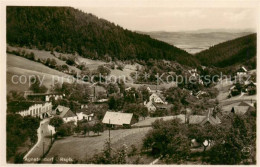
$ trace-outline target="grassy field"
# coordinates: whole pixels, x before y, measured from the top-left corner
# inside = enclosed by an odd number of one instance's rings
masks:
[[[104,131],[100,136],[91,137],[75,137],[71,136],[66,138],[57,140],[54,144],[52,148],[46,158],[50,158],[55,156],[62,157],[70,158],[79,160],[84,161],[89,158],[91,158],[94,154],[99,153],[102,151],[105,141],[108,140],[108,131]],[[139,149],[142,145],[142,140],[145,136],[146,133],[152,128],[148,127],[147,127],[145,128],[124,129],[116,130],[111,130],[111,138],[112,148],[116,149],[120,147],[124,144],[126,144],[129,148],[133,143]]]
[[[61,65],[66,64],[66,62],[59,59],[53,55],[52,55],[50,51],[46,51],[42,50],[32,49],[17,47],[8,46],[10,50],[18,50],[18,49],[26,51],[28,53],[29,53],[33,52],[35,56],[36,59],[46,59],[50,58],[51,59],[55,59],[55,60],[57,64],[57,65]],[[81,71],[77,68],[73,66],[68,65],[69,69],[72,70],[76,70],[74,71],[79,72]],[[56,53],[56,55],[59,55],[59,53]],[[66,55],[65,53],[64,55]]]
[[[43,79],[43,83],[48,89],[51,85],[54,77],[61,81],[61,77],[67,78],[71,78],[71,76],[45,66],[43,64],[31,61],[21,57],[9,54],[8,53],[7,60],[7,76],[6,80],[7,84],[7,91],[13,90],[20,91],[24,91],[28,89],[29,87],[29,82],[27,82],[24,84],[20,83],[16,84],[12,82],[12,76],[15,75],[22,76],[20,75],[25,75],[27,80],[28,81],[29,81],[29,76],[31,75],[35,75],[40,77],[40,79]],[[17,77],[16,80],[14,81],[17,81]]]

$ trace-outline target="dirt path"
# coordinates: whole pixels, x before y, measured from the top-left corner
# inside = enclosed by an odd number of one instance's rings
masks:
[[[37,131],[38,139],[37,143],[36,143],[30,151],[26,154],[24,158],[25,162],[30,163],[36,163],[36,162],[41,159],[39,158],[43,155],[43,151],[46,152],[50,143],[51,143],[51,139],[47,137],[50,136],[50,132],[48,128],[49,120],[50,119],[46,119],[40,122],[40,126]]]

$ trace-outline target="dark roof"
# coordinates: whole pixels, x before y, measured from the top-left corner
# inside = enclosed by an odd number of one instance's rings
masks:
[[[241,67],[236,71],[239,72],[247,72],[247,69],[245,67]]]
[[[53,95],[64,95],[61,93],[29,93],[28,96],[40,96]]]
[[[164,104],[156,103],[151,103],[157,108],[163,108],[167,109],[171,107],[171,105]]]
[[[79,113],[84,112],[82,113],[88,115],[91,114],[93,113],[87,108],[82,108],[80,109],[79,109],[75,112]]]
[[[196,124],[205,125],[207,122],[211,124],[212,125],[216,125],[221,123],[221,120],[217,117],[219,116],[215,115],[213,117],[214,108],[210,108],[209,110],[208,108],[208,111],[206,115],[190,115],[189,118],[189,124]]]

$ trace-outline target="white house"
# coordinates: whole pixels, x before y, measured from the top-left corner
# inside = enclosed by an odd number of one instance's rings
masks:
[[[147,89],[149,93],[157,93],[155,92],[161,93],[162,91],[157,89],[157,85],[149,85],[151,86],[147,86]]]
[[[62,118],[65,123],[73,121],[76,125],[78,119],[76,114],[71,111],[70,108],[63,106],[59,105],[55,110],[55,114]]]
[[[150,95],[149,100],[150,101],[151,101],[155,103],[167,104],[167,103],[164,99],[164,98],[161,94],[157,93],[152,93],[152,95]]]
[[[83,120],[92,121],[94,117],[94,113],[91,113],[87,108],[83,108],[79,110],[78,110],[76,114],[77,115],[77,119],[79,120]]]
[[[26,110],[24,110],[17,112],[22,116],[27,116],[29,115],[35,117],[40,117],[42,119],[46,117],[51,114],[52,108],[52,103],[50,102],[45,103],[35,104],[31,106]]]
[[[168,102],[166,101],[165,100],[163,96],[159,93],[152,93],[149,98],[149,100],[147,103],[145,100],[144,104],[147,108],[149,112],[153,112],[157,110],[155,109],[167,108],[167,106]]]
[[[45,97],[45,101],[50,101],[51,98],[55,98],[53,99],[56,100],[63,99],[63,96],[65,96],[65,94],[61,95],[63,94],[46,94]]]
[[[65,94],[59,93],[35,93],[31,91],[26,91],[24,92],[24,96],[27,100],[38,101],[42,101],[49,102],[51,99],[52,98],[55,100],[64,99],[62,98],[66,95]]]
[[[149,112],[153,112],[156,111],[156,106],[154,105],[152,101],[146,102],[145,100],[144,104],[147,108]]]

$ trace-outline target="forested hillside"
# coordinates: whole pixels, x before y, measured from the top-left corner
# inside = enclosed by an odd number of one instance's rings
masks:
[[[54,50],[65,53],[79,53],[81,56],[94,59],[101,59],[106,60],[111,58],[114,60],[130,60],[137,59],[141,60],[156,59],[163,59],[176,61],[182,64],[192,66],[197,64],[196,58],[184,51],[178,48],[163,42],[150,38],[150,36],[136,33],[125,29],[119,26],[97,17],[91,14],[87,14],[75,9],[68,7],[7,7],[7,41],[10,45],[14,45],[32,47],[51,51]]]
[[[196,56],[201,63],[202,64],[208,66],[213,65],[211,66],[222,67],[226,67],[238,64],[242,64],[247,66],[252,69],[256,68],[256,34],[253,34],[249,35],[232,40],[225,42],[221,43],[210,48],[197,54],[196,55]]]

